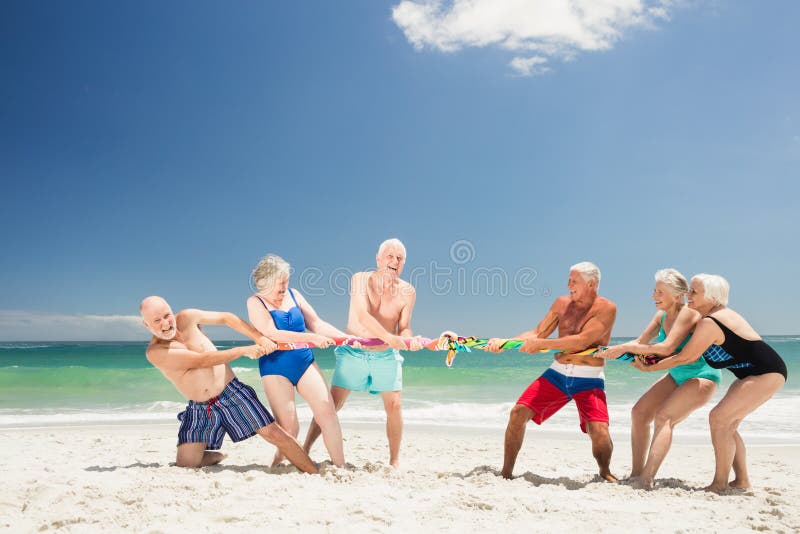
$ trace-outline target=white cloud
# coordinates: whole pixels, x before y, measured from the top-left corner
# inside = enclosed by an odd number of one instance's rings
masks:
[[[657,20],[668,20],[671,0],[449,0],[403,0],[393,8],[393,18],[411,44],[419,50],[430,48],[446,52],[453,52],[468,47],[496,46],[514,52],[536,52],[534,57],[515,57],[509,64],[518,74],[531,75],[541,72],[541,59],[556,58],[563,60],[573,59],[578,52],[608,50],[623,36],[623,31],[637,27],[652,27]]]
[[[509,64],[516,73],[521,76],[531,76],[537,74],[542,74],[551,70],[550,67],[546,66],[547,60],[546,58],[539,56],[533,56],[528,58],[518,57],[513,58]]]
[[[7,310],[0,310],[0,340],[11,341],[40,341],[44,340],[61,341],[105,340],[128,341],[148,340],[150,335],[143,326],[140,317],[136,315],[76,315]]]

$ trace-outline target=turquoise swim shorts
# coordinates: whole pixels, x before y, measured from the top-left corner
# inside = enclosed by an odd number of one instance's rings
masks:
[[[332,385],[355,391],[368,391],[374,394],[386,391],[402,391],[402,363],[404,359],[398,350],[390,349],[383,351],[371,351],[359,349],[348,346],[340,346],[335,349],[336,365],[332,380]]]

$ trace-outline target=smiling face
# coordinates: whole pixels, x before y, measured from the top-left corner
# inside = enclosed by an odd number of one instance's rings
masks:
[[[405,252],[401,247],[394,245],[388,245],[376,255],[377,270],[389,274],[394,277],[398,277],[402,272],[405,261]]]
[[[705,316],[716,304],[705,296],[705,288],[702,282],[696,279],[692,279],[687,299],[688,306],[692,309],[696,310]]]
[[[595,280],[586,281],[579,271],[574,270],[569,272],[568,284],[569,296],[571,301],[575,302],[583,300],[587,297],[593,296],[596,292],[597,284]]]
[[[169,305],[163,298],[154,296],[148,297],[142,301],[141,312],[144,326],[157,338],[168,341],[174,339],[177,333],[176,319]]]
[[[657,308],[657,309],[665,311],[671,309],[678,301],[682,302],[683,298],[680,296],[676,296],[668,285],[662,282],[656,282],[656,283],[653,293],[653,299]]]

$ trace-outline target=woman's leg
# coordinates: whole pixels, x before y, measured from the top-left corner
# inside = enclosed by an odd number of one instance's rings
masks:
[[[315,419],[312,419],[307,434],[304,446],[305,453],[310,453],[311,448],[321,433],[320,428]],[[350,393],[350,390],[336,386],[331,386],[331,395],[337,412],[341,409]]]
[[[729,476],[736,456],[737,428],[742,419],[768,400],[784,385],[786,379],[779,373],[769,373],[763,375],[751,376],[735,381],[729,388],[725,396],[709,414],[709,421],[715,456],[715,474],[712,483],[706,489],[712,491],[722,491],[729,488]],[[740,483],[745,480],[749,484],[746,466],[741,465],[741,458],[737,477]]]
[[[712,380],[697,378],[693,378],[685,382],[671,393],[656,412],[654,434],[644,469],[637,486],[649,489],[653,487],[655,476],[670,448],[672,439],[672,431],[675,425],[684,420],[688,415],[708,402],[716,391],[716,385]]]
[[[668,373],[654,383],[650,388],[637,402],[631,410],[631,439],[632,461],[631,478],[638,478],[641,474],[647,459],[647,452],[650,445],[650,426],[658,409],[664,401],[678,386]]]
[[[285,377],[281,375],[266,375],[262,377],[262,381],[271,410],[278,424],[291,436],[296,438],[299,431],[299,425],[297,417],[295,399],[295,392],[293,384]],[[278,450],[273,461],[273,466],[279,464],[283,459],[282,453]]]
[[[332,462],[339,467],[344,466],[344,458],[341,429],[333,400],[323,376],[316,363],[312,363],[297,383],[297,389],[300,394],[307,402],[320,429]]]

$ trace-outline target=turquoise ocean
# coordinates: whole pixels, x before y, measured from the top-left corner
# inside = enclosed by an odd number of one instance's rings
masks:
[[[118,423],[171,422],[186,403],[168,382],[144,357],[145,342],[0,342],[0,428]],[[524,388],[549,366],[553,356],[507,352],[497,355],[477,351],[459,354],[452,368],[444,366],[444,352],[405,352],[403,404],[406,423],[503,429],[510,409]],[[787,362],[789,381],[776,396],[744,421],[741,432],[776,442],[800,443],[800,432],[793,417],[800,412],[800,336],[774,336],[765,338]],[[605,373],[612,428],[615,424],[629,426],[629,408],[661,374],[640,372],[622,362],[608,362]],[[378,397],[365,393],[352,393],[340,416],[343,422],[383,422],[383,404]],[[733,379],[731,372],[723,371],[723,383],[714,400],[678,426],[682,433],[707,435],[707,414]],[[255,360],[237,359],[231,363],[238,377],[256,388],[262,401],[266,403]],[[549,428],[568,430],[577,428],[577,414],[574,405],[570,404],[546,424]],[[315,357],[329,382],[335,362],[332,349],[315,350]],[[310,420],[310,411],[298,395],[298,412],[302,422]],[[245,342],[216,342],[219,350]]]

